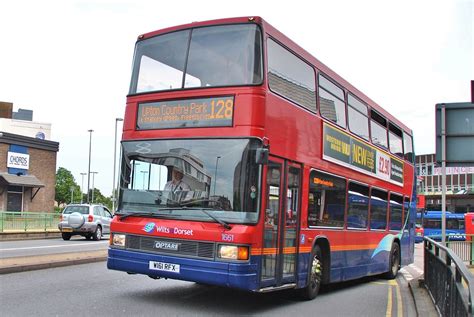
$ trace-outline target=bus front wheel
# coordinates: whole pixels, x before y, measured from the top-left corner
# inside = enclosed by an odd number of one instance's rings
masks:
[[[323,271],[322,253],[320,248],[317,244],[313,250],[311,254],[310,263],[309,261],[308,279],[307,286],[301,290],[301,294],[304,299],[310,300],[315,298],[318,294],[322,283]]]

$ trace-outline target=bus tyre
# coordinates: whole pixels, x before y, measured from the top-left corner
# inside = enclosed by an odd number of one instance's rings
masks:
[[[323,271],[322,253],[320,248],[317,244],[313,249],[310,260],[309,264],[309,268],[307,286],[301,290],[301,294],[304,299],[309,300],[314,299],[318,294],[322,283]]]
[[[384,274],[385,279],[395,279],[398,273],[400,266],[400,247],[398,243],[394,242],[392,245],[390,256],[390,260],[389,258],[390,264],[389,271]]]
[[[71,239],[71,234],[69,233],[63,233],[61,234],[64,241],[65,239],[66,241]]]

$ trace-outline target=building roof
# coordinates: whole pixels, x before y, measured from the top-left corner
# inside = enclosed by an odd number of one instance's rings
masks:
[[[0,185],[15,186],[34,187],[38,188],[45,187],[45,186],[38,178],[33,175],[23,175],[19,176],[14,174],[0,173]]]
[[[59,143],[57,142],[35,138],[10,133],[2,131],[0,131],[0,143],[13,144],[42,150],[58,152],[59,150]]]

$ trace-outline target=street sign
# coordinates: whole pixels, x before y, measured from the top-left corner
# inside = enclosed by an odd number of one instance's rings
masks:
[[[445,118],[446,156],[446,166],[456,167],[465,166],[474,166],[474,103],[446,103],[436,105],[436,160],[440,165],[442,161],[442,108],[445,107]]]
[[[442,221],[441,225],[442,231],[442,244],[445,245],[446,237],[446,166],[469,166],[474,164],[474,103],[451,103],[447,104],[436,104],[436,158],[438,163],[441,162],[442,175]]]

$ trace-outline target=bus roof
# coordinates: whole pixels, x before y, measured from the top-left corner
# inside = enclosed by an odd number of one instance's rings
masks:
[[[424,213],[423,218],[428,219],[440,219],[442,216],[442,211],[428,211]],[[464,219],[465,214],[463,213],[454,213],[447,211],[446,212],[446,218],[451,219]]]
[[[220,25],[242,23],[256,23],[262,26],[265,32],[278,41],[296,53],[302,58],[335,81],[340,85],[369,105],[373,109],[381,114],[387,119],[412,136],[412,130],[371,99],[340,76],[335,72],[320,61],[270,24],[260,17],[246,16],[248,17],[240,17],[220,19],[196,22],[175,26],[146,33],[138,36],[138,41],[155,36],[184,29],[216,25]]]

